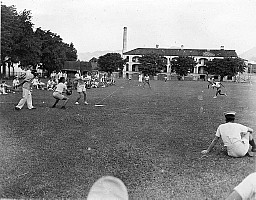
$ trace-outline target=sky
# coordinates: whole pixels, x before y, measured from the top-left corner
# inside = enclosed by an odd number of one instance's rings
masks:
[[[161,48],[179,47],[184,44],[184,48],[201,49],[219,49],[221,45],[226,49],[231,49],[240,54],[256,46],[256,0],[2,0],[2,4],[9,6],[14,4],[18,12],[25,9],[31,11],[32,19],[35,28],[41,27],[44,30],[48,30],[59,35],[65,43],[73,43],[79,53],[110,50],[122,50],[123,42],[123,28],[127,26],[127,50],[146,47],[153,48],[157,45]]]

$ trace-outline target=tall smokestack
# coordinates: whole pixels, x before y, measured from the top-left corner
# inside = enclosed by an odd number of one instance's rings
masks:
[[[122,53],[125,53],[127,50],[127,27],[124,27],[123,38],[123,48]]]

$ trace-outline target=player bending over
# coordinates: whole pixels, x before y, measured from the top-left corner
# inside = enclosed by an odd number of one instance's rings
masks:
[[[216,88],[216,93],[214,97],[212,98],[217,98],[218,93],[219,95],[223,95],[227,96],[227,94],[225,93],[221,93],[221,87],[224,87],[225,88],[223,84],[220,82],[216,82],[211,86]]]
[[[251,155],[252,152],[256,152],[256,146],[252,135],[253,129],[250,128],[240,124],[234,122],[235,118],[235,112],[226,112],[225,115],[226,123],[219,125],[219,126],[216,132],[215,137],[209,146],[207,150],[204,150],[200,153],[205,154],[206,154],[210,152],[215,145],[219,139],[221,137],[225,147],[226,147],[228,155],[232,157],[242,157],[246,155]],[[251,153],[250,150],[250,144],[251,146]]]
[[[256,198],[256,171],[245,178],[239,185],[235,187],[233,192],[225,199],[227,200],[255,200]]]
[[[65,107],[69,99],[67,98],[69,97],[64,96],[63,93],[64,92],[67,90],[67,86],[65,84],[65,78],[63,77],[62,76],[59,80],[59,82],[56,87],[55,91],[53,92],[53,96],[56,100],[53,106],[51,107],[54,108],[55,108],[60,99],[61,100],[64,100],[64,102],[61,108],[61,109],[65,109],[67,107]]]

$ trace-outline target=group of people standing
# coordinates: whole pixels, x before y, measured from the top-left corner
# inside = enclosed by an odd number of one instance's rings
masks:
[[[140,73],[139,76],[139,85],[137,86],[143,86],[143,89],[147,83],[148,87],[149,85],[149,88],[151,88],[150,83],[150,78],[148,74],[147,73],[144,77],[142,73]]]

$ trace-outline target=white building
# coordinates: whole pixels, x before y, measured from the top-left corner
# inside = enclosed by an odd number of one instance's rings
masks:
[[[171,61],[174,57],[183,56],[189,56],[193,57],[197,64],[194,68],[193,72],[191,72],[195,80],[200,79],[205,79],[206,73],[204,69],[205,65],[205,61],[210,61],[214,59],[214,58],[218,59],[222,59],[226,57],[237,58],[237,54],[235,50],[225,50],[223,46],[219,49],[184,49],[182,44],[181,49],[176,49],[158,48],[158,44],[155,48],[137,48],[133,50],[123,53],[123,58],[128,60],[127,61],[123,70],[123,77],[126,78],[130,76],[136,76],[139,72],[139,68],[140,62],[139,64],[138,58],[148,54],[157,54],[164,57],[166,60],[166,68],[163,73],[170,79],[171,75]]]

